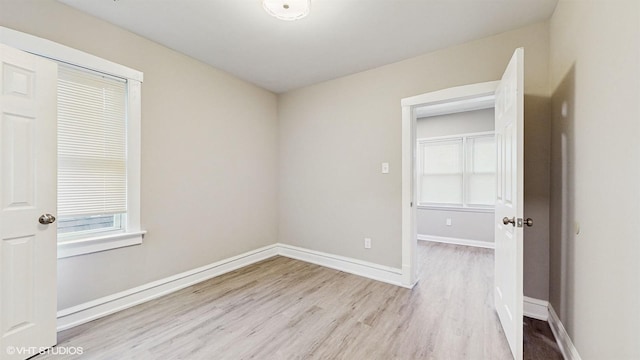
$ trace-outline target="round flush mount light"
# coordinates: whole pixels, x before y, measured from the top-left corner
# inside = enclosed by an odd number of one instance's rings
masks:
[[[310,0],[262,0],[263,7],[267,13],[281,20],[290,21],[301,19],[307,16],[310,10]]]

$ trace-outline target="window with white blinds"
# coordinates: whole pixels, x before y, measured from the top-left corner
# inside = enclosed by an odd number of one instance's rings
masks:
[[[68,233],[78,231],[114,229],[120,222],[119,217],[127,212],[127,86],[126,80],[83,69],[60,64],[58,79],[58,215],[60,219],[59,233]]]
[[[425,203],[455,205],[461,205],[463,202],[463,138],[450,139],[422,142],[420,148],[422,174],[420,181],[420,196],[419,203]]]
[[[493,206],[495,202],[496,190],[496,148],[494,134],[482,136],[470,136],[466,138],[466,152],[465,171],[466,179],[465,183],[466,187],[466,204],[470,206]]]
[[[486,208],[493,207],[495,199],[495,141],[493,133],[481,133],[419,140],[417,150],[418,178],[417,184],[418,196],[418,204],[422,206],[438,206],[468,208]]]
[[[58,209],[55,213],[58,232],[57,257],[61,258],[82,255],[141,244],[145,233],[140,221],[140,185],[142,94],[143,73],[127,66],[39,37],[9,29],[4,29],[3,40],[19,49],[57,62],[58,66],[58,153]]]

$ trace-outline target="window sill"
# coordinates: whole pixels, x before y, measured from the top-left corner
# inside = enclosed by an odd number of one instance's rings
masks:
[[[142,244],[142,239],[146,231],[142,230],[143,231],[138,231],[97,236],[75,240],[71,240],[58,243],[57,250],[58,248],[57,257],[58,259],[93,253],[108,250]]]
[[[494,213],[494,208],[479,208],[459,207],[437,206],[419,205],[416,207],[420,210],[430,210],[447,211],[464,212],[487,213]]]

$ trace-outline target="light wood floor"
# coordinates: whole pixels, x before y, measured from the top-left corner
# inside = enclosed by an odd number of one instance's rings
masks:
[[[406,289],[283,257],[276,257],[190,287],[155,300],[60,333],[58,346],[83,346],[83,359],[403,359],[511,359],[510,353],[493,307],[492,289],[493,254],[490,250],[420,241],[419,249],[422,263],[420,281],[413,290]],[[65,359],[60,355],[48,355],[36,359]]]

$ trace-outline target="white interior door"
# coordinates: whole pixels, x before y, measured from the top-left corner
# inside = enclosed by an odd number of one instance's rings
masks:
[[[515,360],[520,360],[523,356],[523,224],[523,181],[524,107],[523,86],[524,76],[523,59],[524,49],[520,48],[515,51],[496,90],[495,125],[497,152],[497,197],[495,207],[495,219],[496,223],[495,240],[495,306]]]
[[[50,61],[0,44],[0,261],[0,359],[24,359],[35,355],[31,349],[56,345],[56,226],[53,218],[44,215],[40,224],[41,214],[55,214],[57,165],[56,154],[56,119],[57,65]]]

